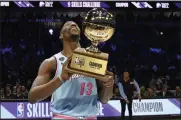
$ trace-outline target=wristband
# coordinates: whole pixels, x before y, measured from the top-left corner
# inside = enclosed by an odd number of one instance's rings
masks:
[[[58,77],[61,82],[62,85],[64,82],[64,81],[61,76],[58,76]]]

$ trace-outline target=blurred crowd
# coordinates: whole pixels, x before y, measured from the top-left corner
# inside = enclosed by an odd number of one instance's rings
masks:
[[[171,90],[169,90],[167,86],[163,86],[162,88],[156,88],[158,87],[150,88],[151,87],[145,88],[145,86],[141,86],[140,88],[141,92],[141,95],[142,99],[147,99],[162,98],[174,98],[172,97],[176,98],[180,98],[181,96],[181,90],[179,86],[176,86],[175,89]],[[119,89],[118,87],[115,87],[113,98],[121,98],[120,94]],[[136,93],[135,91],[135,95],[132,97],[137,98]]]
[[[12,84],[6,84],[6,87],[5,88],[1,88],[1,99],[27,99],[28,97],[28,91],[26,87],[22,85],[19,84],[19,82],[17,82],[16,85],[13,86]]]
[[[180,14],[176,13],[149,13],[149,14],[138,12],[140,13],[123,13],[115,12],[117,24],[116,25],[116,31],[113,37],[109,40],[103,43],[100,43],[98,47],[102,51],[110,54],[108,68],[108,70],[112,71],[112,66],[116,66],[116,75],[120,75],[125,68],[131,68],[134,72],[134,76],[141,88],[141,93],[143,98],[168,97],[179,97],[181,94],[179,83],[180,77],[180,42],[179,40],[180,36],[180,26],[179,24]],[[22,12],[17,12],[16,14],[10,13],[3,13],[4,18],[1,20],[2,32],[2,40],[0,48],[2,60],[1,61],[2,74],[1,89],[1,99],[26,99],[32,83],[36,76],[39,66],[43,60],[59,52],[62,48],[62,42],[58,39],[61,25],[68,20],[73,20],[81,27],[82,19],[85,14],[84,12],[78,13],[71,12],[64,14],[59,13],[47,14],[46,12],[37,16],[33,13],[26,14]],[[82,32],[80,43],[82,47],[87,47],[90,45],[90,41],[86,39]],[[119,90],[115,84],[114,97],[115,98],[119,97]],[[57,22],[51,20],[58,19],[60,20]],[[46,22],[49,18],[51,22]],[[36,21],[41,19],[45,21]],[[31,19],[35,21],[27,21]]]

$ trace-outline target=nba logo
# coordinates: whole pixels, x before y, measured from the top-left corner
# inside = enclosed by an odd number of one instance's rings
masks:
[[[75,62],[75,64],[79,64],[79,59],[80,58],[76,57]]]
[[[75,60],[75,64],[79,65],[80,67],[84,66],[85,62],[85,59],[83,58],[76,57]]]
[[[24,103],[17,103],[17,117],[24,117]]]

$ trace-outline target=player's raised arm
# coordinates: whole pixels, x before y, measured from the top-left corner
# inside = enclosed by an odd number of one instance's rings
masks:
[[[40,66],[38,73],[38,74],[32,85],[32,87],[29,93],[28,98],[28,99],[30,103],[34,103],[38,101],[42,100],[50,96],[61,84],[62,83],[60,79],[59,78],[59,77],[53,79],[55,80],[50,80],[52,79],[51,76],[52,72],[56,70],[57,62],[56,64],[56,59],[53,57],[51,57],[51,58],[44,60]]]

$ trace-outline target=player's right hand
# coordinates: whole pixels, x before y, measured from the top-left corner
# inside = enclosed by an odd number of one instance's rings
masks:
[[[63,65],[62,70],[62,74],[60,76],[63,81],[65,81],[69,79],[72,75],[71,73],[68,73],[67,69],[66,71],[66,66],[69,64],[72,57],[71,56],[69,57],[68,58]]]

